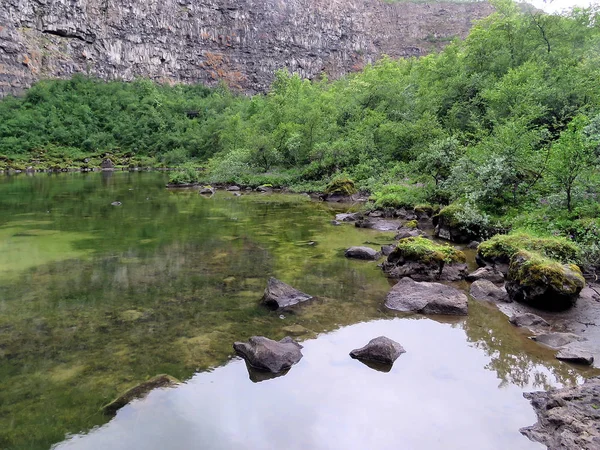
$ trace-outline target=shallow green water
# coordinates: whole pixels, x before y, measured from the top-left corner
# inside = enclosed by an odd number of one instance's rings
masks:
[[[0,179],[0,449],[43,449],[63,440],[67,434],[77,434],[109,421],[97,410],[121,391],[160,372],[182,379],[225,364],[232,358],[231,342],[259,334],[278,339],[290,333],[289,326],[300,325],[306,330],[298,339],[309,339],[354,323],[395,318],[381,306],[390,285],[373,262],[345,260],[342,251],[350,245],[388,243],[393,234],[329,224],[336,211],[332,205],[315,203],[303,196],[254,194],[237,197],[223,191],[208,199],[192,191],[166,191],[166,175],[154,173],[108,173],[5,177]],[[472,303],[469,318],[452,320],[445,327],[462,330],[463,346],[477,350],[481,372],[492,372],[500,385],[528,389],[580,381],[584,373],[553,359],[553,355],[514,330],[503,315],[488,305]],[[274,276],[320,298],[284,317],[257,306],[268,277]],[[467,366],[475,361],[461,352]],[[437,333],[436,328],[423,329],[423,333]]]

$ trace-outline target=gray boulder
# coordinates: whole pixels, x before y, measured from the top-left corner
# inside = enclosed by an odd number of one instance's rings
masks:
[[[368,344],[361,348],[352,350],[349,355],[355,359],[370,361],[383,364],[392,365],[394,362],[401,354],[406,352],[404,348],[398,343],[384,336],[380,336],[371,340]]]
[[[484,266],[467,275],[466,280],[473,282],[479,280],[488,280],[494,283],[504,283],[504,274],[493,267],[489,266]]]
[[[539,442],[553,450],[600,450],[600,377],[587,379],[583,385],[541,392],[525,393],[524,397],[530,400],[539,420],[535,425],[521,429],[521,433],[533,441]]]
[[[504,302],[509,301],[508,295],[506,291],[503,287],[497,287],[495,284],[488,280],[481,279],[476,281],[471,285],[470,290],[470,294],[474,299],[491,301],[498,302]]]
[[[454,287],[438,283],[430,282],[417,282],[407,277],[401,279],[390,291],[387,295],[386,299],[385,306],[390,309],[403,312],[412,312],[426,314],[455,315],[466,315],[468,311],[468,300],[466,295]]]
[[[552,348],[559,348],[576,341],[582,340],[581,336],[571,333],[567,333],[555,332],[553,333],[545,333],[534,336],[531,338],[537,342],[545,345]]]
[[[336,220],[342,222],[353,222],[358,220],[362,217],[360,213],[343,213],[341,214],[336,214],[335,219]]]
[[[425,234],[424,232],[416,228],[411,228],[402,226],[398,230],[396,236],[393,238],[396,240],[404,239],[404,238],[421,236]]]
[[[393,251],[395,249],[395,245],[384,245],[382,246],[381,247],[381,251],[382,255],[387,256],[389,256]]]
[[[361,246],[349,247],[345,252],[345,256],[349,258],[361,259],[366,260],[377,260],[381,255],[381,253],[369,247]]]
[[[594,361],[593,355],[585,350],[573,347],[565,347],[560,350],[556,355],[556,359],[568,362],[585,365],[592,365]]]
[[[294,341],[290,337],[286,337],[279,341],[275,341],[261,336],[254,336],[250,338],[248,343],[236,342],[232,345],[236,353],[243,358],[244,358],[248,365],[256,369],[267,371],[273,373],[279,373],[288,369],[293,365],[300,361],[303,356],[301,351],[302,346]]]
[[[549,323],[541,317],[531,313],[525,313],[521,314],[515,314],[509,318],[509,322],[514,325],[518,327],[549,327]]]
[[[272,309],[282,308],[292,306],[301,302],[311,300],[313,297],[298,290],[275,278],[271,277],[268,281],[262,300],[261,300],[263,304]]]
[[[239,186],[233,185],[228,187],[227,186],[227,191],[233,191],[231,192],[239,191],[241,190]]]

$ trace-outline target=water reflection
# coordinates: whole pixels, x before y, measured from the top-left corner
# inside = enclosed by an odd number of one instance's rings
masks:
[[[535,414],[522,395],[523,389],[532,389],[532,385],[517,386],[509,384],[499,388],[497,374],[484,368],[490,360],[481,350],[468,345],[464,330],[433,321],[395,319],[357,324],[303,343],[305,356],[286,376],[255,384],[248,382],[243,361],[237,360],[210,373],[200,373],[176,389],[153,392],[145,400],[137,401],[121,410],[112,422],[87,434],[73,437],[55,447],[60,450],[109,448],[118,449],[268,449],[275,448],[298,449],[435,449],[535,449],[544,447],[529,441],[518,433],[519,427],[535,422]],[[351,359],[347,352],[381,333],[401,343],[407,350],[387,373],[375,371]],[[549,380],[554,376],[547,370]]]
[[[311,202],[300,196],[246,195],[236,198],[225,192],[205,199],[193,191],[167,191],[165,175],[148,173],[112,173],[107,178],[102,174],[71,174],[0,178],[0,385],[0,448],[45,448],[64,439],[65,432],[77,433],[104,424],[108,418],[98,413],[100,407],[131,386],[162,372],[186,381],[197,371],[214,369],[219,376],[204,373],[193,378],[221,386],[220,377],[231,377],[240,397],[255,395],[248,373],[238,361],[226,366],[233,354],[231,343],[259,334],[278,340],[291,332],[303,339],[359,322],[398,316],[382,307],[389,283],[375,263],[343,258],[343,249],[369,241],[384,243],[391,237],[380,232],[330,224],[335,206]],[[409,330],[444,349],[448,332],[461,342],[447,351],[461,353],[454,370],[475,371],[489,382],[488,372],[501,388],[495,395],[521,388],[544,388],[554,384],[579,382],[581,371],[554,360],[553,355],[517,333],[500,312],[475,303],[468,317],[430,320],[400,319],[382,323]],[[305,401],[320,401],[316,392],[327,399],[325,382],[335,384],[348,377],[371,384],[377,374],[402,383],[418,383],[418,366],[413,367],[412,379],[396,379],[397,366],[386,375],[349,359],[348,352],[356,346],[335,349],[333,360],[323,353],[318,368],[306,375],[316,386],[297,385],[313,393]],[[284,314],[284,318],[257,305],[270,275],[316,297],[313,301]],[[288,380],[300,380],[305,360],[286,375],[255,386],[288,386],[289,392],[265,393],[275,409],[275,395],[280,395],[279,410],[290,395],[299,416],[302,399]],[[371,400],[400,415],[388,402],[377,390]],[[429,367],[430,361],[422,367],[439,377],[448,371],[443,366]],[[358,385],[341,383],[353,397],[361,396]],[[372,332],[358,338],[357,345],[384,332]],[[318,340],[320,348],[336,338],[334,333]],[[329,406],[334,421],[343,403]],[[465,386],[461,388],[465,397],[480,395]],[[347,434],[358,433],[347,420]],[[172,427],[186,426],[188,416]],[[203,427],[203,434],[220,433]],[[112,201],[122,201],[121,207],[110,206]],[[234,401],[224,397],[224,408]],[[434,399],[426,398],[423,405],[430,405]],[[120,419],[108,427],[120,427]]]

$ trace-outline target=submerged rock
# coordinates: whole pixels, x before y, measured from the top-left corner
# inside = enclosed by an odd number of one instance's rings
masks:
[[[174,386],[180,383],[178,379],[165,374],[161,374],[139,384],[123,393],[113,401],[102,407],[102,411],[106,414],[115,414],[120,409],[135,399],[140,398],[144,396],[151,391],[157,388],[169,387]]]
[[[588,365],[592,365],[594,361],[593,355],[585,350],[573,347],[567,347],[561,349],[556,355],[556,359],[577,364]],[[600,403],[598,406],[600,407]]]
[[[363,246],[356,246],[348,248],[345,252],[345,256],[349,258],[361,259],[366,260],[377,260],[381,255],[381,253],[369,247]]]
[[[545,333],[534,336],[531,338],[537,342],[545,345],[552,348],[559,348],[576,341],[582,340],[581,336],[571,333],[567,333],[555,332],[553,333]]]
[[[355,359],[365,360],[383,364],[392,365],[394,362],[401,354],[406,352],[404,348],[397,342],[384,336],[380,336],[371,340],[368,344],[361,348],[352,350],[349,355]]]
[[[585,281],[579,268],[572,264],[561,264],[530,252],[520,251],[512,257],[508,274],[506,288],[511,298],[516,301],[528,304],[534,307],[547,310],[565,310],[574,305],[579,294],[585,285]]]
[[[509,322],[514,325],[518,327],[550,327],[549,323],[541,317],[532,313],[525,313],[521,314],[515,314],[510,317]]]
[[[468,312],[468,300],[466,295],[454,287],[438,283],[428,282],[417,282],[407,277],[400,280],[391,290],[387,295],[386,299],[385,306],[393,310],[404,312],[413,312],[427,314],[454,315],[466,315]]]
[[[491,301],[498,302],[502,302],[509,301],[508,295],[506,290],[502,287],[497,287],[495,284],[488,280],[481,279],[476,281],[471,285],[470,290],[470,294],[474,299]]]
[[[273,373],[279,373],[289,369],[293,365],[300,361],[303,356],[301,350],[303,347],[288,336],[279,341],[275,341],[261,336],[254,336],[250,338],[248,343],[236,342],[233,345],[235,352],[244,359],[253,368],[266,371]]]
[[[504,283],[504,276],[502,272],[493,267],[489,266],[479,268],[473,272],[468,274],[466,278],[468,282],[469,281],[473,282],[479,280],[488,280],[494,283]]]
[[[360,219],[355,222],[355,226],[359,228],[371,229],[379,231],[394,231],[398,229],[400,224],[397,222],[381,219],[370,219]]]
[[[535,425],[521,429],[520,432],[531,440],[542,443],[550,449],[579,450],[598,450],[600,446],[600,376],[586,380],[581,386],[558,389],[542,392],[525,393],[524,397],[530,400],[539,420]]]
[[[123,204],[119,201],[115,201],[111,203],[111,206],[120,206]]]
[[[313,298],[313,297],[298,290],[275,278],[271,277],[268,281],[262,300],[263,304],[272,309],[282,308],[292,306],[301,302],[307,301]]]

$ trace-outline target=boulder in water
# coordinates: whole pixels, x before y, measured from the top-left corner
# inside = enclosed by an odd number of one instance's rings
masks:
[[[543,392],[524,393],[524,397],[530,400],[539,420],[535,425],[521,429],[520,432],[531,440],[542,443],[549,449],[576,450],[595,450],[600,449],[600,376],[586,380],[582,385]]]
[[[453,287],[439,283],[429,282],[417,282],[407,277],[402,279],[391,289],[386,298],[385,306],[390,309],[402,312],[412,312],[426,314],[453,315],[466,315],[468,312],[468,300],[466,295],[457,289]]]
[[[287,370],[293,365],[300,361],[303,356],[301,351],[302,346],[294,341],[290,337],[286,337],[279,341],[275,341],[261,336],[254,336],[250,338],[248,343],[236,342],[233,345],[235,352],[244,359],[253,368],[266,371],[273,373],[279,373]]]
[[[268,281],[262,300],[263,304],[272,309],[285,308],[306,301],[311,300],[313,297],[298,290],[275,278],[271,277]]]
[[[550,327],[549,323],[541,317],[532,313],[525,313],[521,314],[515,314],[510,317],[509,322],[514,325],[518,327]]]
[[[397,342],[384,336],[380,336],[371,340],[368,344],[361,348],[350,351],[350,356],[355,359],[370,361],[383,364],[392,365],[394,362],[401,354],[406,352],[404,348]]]
[[[585,350],[574,347],[565,347],[560,350],[556,355],[556,359],[572,363],[586,365],[592,365],[594,361],[593,355]]]
[[[497,287],[495,284],[488,280],[481,279],[476,281],[471,285],[470,290],[470,294],[474,299],[479,300],[484,300],[498,302],[504,302],[509,301],[508,295],[506,291],[503,287]]]
[[[377,260],[381,255],[381,253],[369,247],[363,246],[356,246],[348,248],[345,252],[345,256],[349,258],[361,259],[366,260]]]

